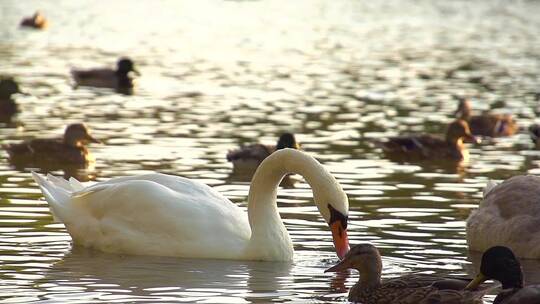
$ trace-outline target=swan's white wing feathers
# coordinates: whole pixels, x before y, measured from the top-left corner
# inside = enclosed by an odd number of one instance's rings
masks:
[[[250,231],[246,213],[216,191],[206,185],[184,178],[160,174],[150,174],[141,176],[117,178],[90,186],[74,193],[71,200],[69,216],[61,217],[75,243],[109,252],[171,256],[222,258],[239,258],[250,235]]]

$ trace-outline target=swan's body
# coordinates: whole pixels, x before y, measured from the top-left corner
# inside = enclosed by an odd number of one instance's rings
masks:
[[[518,257],[540,259],[540,178],[535,176],[515,176],[498,185],[492,182],[488,183],[484,192],[484,197],[478,209],[472,212],[467,221],[467,241],[470,250],[482,252],[495,245],[503,245],[509,247]]]
[[[68,181],[50,176],[46,179],[38,174],[33,175],[42,190],[55,217],[62,221],[76,244],[108,252],[133,254],[207,258],[284,261],[291,260],[293,256],[292,242],[278,212],[276,202],[277,186],[284,175],[290,172],[302,174],[313,188],[315,201],[324,219],[331,225],[338,255],[343,256],[348,249],[346,230],[346,217],[348,213],[348,200],[337,181],[313,158],[297,150],[286,149],[273,154],[262,163],[253,179],[249,194],[247,213],[216,191],[204,184],[181,177],[161,174],[151,174],[139,176],[117,178],[87,187],[72,179]]]

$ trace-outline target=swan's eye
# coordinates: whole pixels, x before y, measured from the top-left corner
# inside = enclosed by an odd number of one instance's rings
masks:
[[[330,212],[330,219],[329,223],[330,225],[337,221],[339,221],[342,229],[345,230],[347,229],[348,216],[343,215],[343,214],[335,209],[332,205],[328,204],[328,208]]]

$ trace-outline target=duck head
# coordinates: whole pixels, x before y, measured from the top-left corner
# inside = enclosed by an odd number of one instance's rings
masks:
[[[64,142],[68,145],[76,147],[80,147],[85,145],[91,142],[96,143],[100,143],[102,142],[91,136],[88,129],[84,124],[80,123],[76,123],[74,124],[70,124],[66,129],[64,135]]]
[[[334,272],[343,271],[347,269],[355,269],[359,271],[361,278],[368,280],[370,279],[375,280],[379,279],[382,272],[382,260],[379,251],[374,245],[368,244],[360,244],[352,247],[350,250],[340,262],[324,271],[327,272]]]
[[[478,139],[473,136],[470,129],[468,124],[465,120],[457,119],[449,125],[447,129],[446,138],[447,142],[460,144],[464,141],[475,143],[479,143]]]
[[[466,289],[474,289],[487,280],[491,279],[496,280],[502,283],[502,289],[513,288],[519,288],[523,287],[523,276],[520,264],[513,253],[509,248],[502,246],[494,246],[485,251],[482,257],[480,271],[473,281],[467,285]]]
[[[461,119],[468,120],[471,116],[472,108],[470,100],[463,98],[459,98],[458,108],[456,109],[455,113],[454,113],[456,117]]]
[[[7,78],[3,79],[0,79],[0,99],[10,99],[12,94],[22,93],[17,82],[12,78]]]
[[[125,57],[120,59],[119,59],[117,63],[117,69],[116,73],[119,75],[126,75],[131,72],[135,73],[136,75],[140,75],[139,71],[136,69],[134,63],[130,58]]]
[[[279,138],[276,146],[276,150],[281,150],[279,149],[287,148],[300,149],[300,147],[296,140],[294,135],[291,133],[283,133]]]

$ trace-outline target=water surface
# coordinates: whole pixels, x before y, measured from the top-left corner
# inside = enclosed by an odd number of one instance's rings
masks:
[[[510,138],[492,139],[471,147],[470,162],[459,165],[437,162],[414,164],[387,161],[375,144],[381,137],[414,132],[443,133],[458,103],[454,96],[470,96],[476,109],[515,114],[522,128],[536,121],[540,86],[540,4],[535,1],[402,1],[151,1],[27,1],[5,0],[0,3],[0,73],[15,76],[29,95],[16,97],[22,111],[13,121],[0,125],[0,142],[8,143],[38,136],[59,136],[67,123],[85,121],[105,144],[90,146],[97,162],[84,170],[65,168],[52,171],[59,175],[74,175],[83,180],[103,181],[113,177],[157,171],[189,177],[210,184],[244,209],[249,183],[233,175],[224,154],[238,145],[256,141],[272,144],[283,131],[295,132],[304,150],[318,158],[335,175],[350,197],[350,243],[373,242],[383,252],[385,277],[413,271],[462,275],[474,272],[465,241],[465,219],[478,202],[487,179],[504,179],[517,174],[540,174],[540,155],[524,132]],[[27,168],[15,168],[8,163],[6,153],[0,151],[0,297],[5,303],[28,302],[56,303],[175,302],[226,303],[311,302],[344,303],[348,289],[357,279],[356,274],[340,275],[322,273],[335,262],[330,233],[315,209],[308,185],[300,180],[293,189],[280,189],[278,199],[281,214],[296,247],[294,263],[261,263],[112,255],[71,247],[70,238],[62,224],[55,223]],[[68,70],[114,64],[119,56],[132,56],[142,74],[134,95],[122,95],[106,89],[74,88]],[[47,31],[19,30],[20,18],[32,14],[38,8],[51,20]],[[527,281],[540,283],[537,262],[525,263]]]

